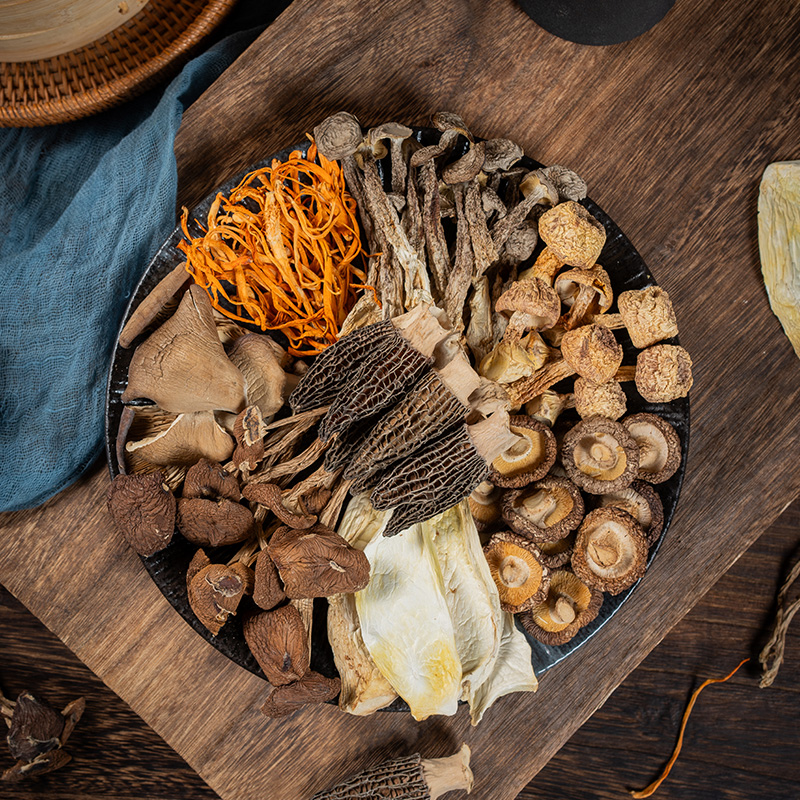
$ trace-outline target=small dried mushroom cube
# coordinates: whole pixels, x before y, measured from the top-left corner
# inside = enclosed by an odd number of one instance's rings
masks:
[[[557,453],[556,439],[552,431],[547,425],[524,415],[510,416],[510,431],[522,437],[519,442],[513,445],[492,461],[491,482],[499,487],[513,488],[524,486],[545,476],[555,461]]]
[[[599,507],[617,507],[631,515],[639,524],[645,533],[648,545],[652,546],[658,539],[663,528],[664,519],[662,502],[658,494],[650,484],[637,479],[628,487],[599,497]]]
[[[538,543],[561,541],[571,531],[578,527],[584,516],[584,503],[578,487],[567,478],[549,476],[522,489],[504,492],[502,504],[503,518],[515,532]]]
[[[596,508],[589,513],[579,528],[571,561],[573,570],[584,582],[602,591],[617,594],[629,588],[645,574],[648,547],[645,535],[641,527],[631,515],[617,507]]]
[[[633,345],[638,349],[643,349],[658,342],[678,335],[678,328],[672,304],[666,291],[658,286],[650,286],[643,289],[622,292],[617,299],[621,317],[628,331]]]
[[[622,424],[634,438],[639,449],[639,469],[637,478],[655,484],[662,483],[674,475],[681,463],[681,449],[680,438],[671,424],[661,417],[647,413],[639,413],[623,418]]]
[[[493,579],[498,589],[501,607],[510,613],[516,613],[526,610],[541,600],[546,594],[549,583],[549,571],[544,565],[535,545],[526,539],[515,534],[507,532],[501,532],[494,535],[483,549]]]
[[[606,240],[606,233],[603,225],[578,203],[570,200],[559,204],[544,213],[539,220],[539,234],[555,256],[569,266],[588,268],[592,266],[598,259]]]

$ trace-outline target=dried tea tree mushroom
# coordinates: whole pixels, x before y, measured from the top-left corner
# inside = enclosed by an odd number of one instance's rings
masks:
[[[340,678],[329,678],[309,669],[301,679],[288,684],[273,686],[260,710],[263,715],[272,718],[278,718],[290,715],[305,705],[324,703],[335,698],[339,694],[341,687]]]
[[[162,472],[148,474],[126,475],[116,475],[107,494],[108,508],[115,526],[118,531],[139,555],[149,556],[167,546],[171,540],[175,529],[176,511],[176,499],[170,491],[164,488]]]
[[[237,503],[241,498],[241,493],[238,481],[218,463],[203,458],[187,470],[181,497],[188,498],[197,498],[214,499],[225,498]]]
[[[612,331],[600,325],[590,324],[565,333],[561,343],[561,351],[564,359],[580,376],[599,384],[608,382],[615,376],[622,362],[623,352]]]
[[[493,535],[484,550],[491,574],[499,592],[501,608],[510,613],[517,613],[528,609],[539,602],[546,596],[549,584],[549,571],[543,564],[537,548],[528,540],[510,532],[501,532]]]
[[[561,450],[561,460],[569,478],[583,490],[592,494],[603,494],[627,487],[636,478],[639,464],[639,449],[635,440],[622,424],[602,417],[591,417],[576,424],[564,437]]]
[[[577,412],[582,419],[594,416],[602,416],[613,420],[617,420],[624,415],[627,409],[627,402],[625,394],[618,382],[614,380],[599,384],[582,377],[575,379],[574,390],[574,405]]]
[[[644,349],[638,354],[635,377],[637,391],[647,402],[669,402],[687,395],[693,383],[692,368],[692,361],[687,351],[680,346],[661,344]]]
[[[322,597],[340,593],[352,593],[365,587],[369,580],[370,569],[368,560],[361,551],[352,547],[333,530],[318,524],[306,530],[300,530],[283,527],[274,533],[267,548],[269,554],[278,569],[287,597],[295,599]]]
[[[244,541],[253,534],[255,524],[252,512],[240,504],[224,498],[213,500],[198,498],[181,498],[178,502],[177,527],[180,533],[189,541],[200,546],[218,547]]]
[[[501,519],[501,490],[488,481],[482,481],[468,497],[468,505],[479,531],[484,531]]]
[[[123,403],[142,398],[150,399],[164,410],[179,414],[186,412],[222,410],[237,413],[245,406],[244,377],[228,358],[217,335],[209,297],[200,286],[193,285],[185,292],[176,313],[135,349],[129,368],[128,384],[121,397]]]
[[[541,170],[557,189],[560,203],[567,200],[578,201],[584,199],[587,195],[587,186],[585,181],[573,171],[565,167],[558,165],[551,165]]]
[[[642,289],[622,292],[617,301],[622,321],[627,329],[633,345],[638,349],[644,349],[656,343],[679,335],[675,314],[667,292],[658,286],[650,286]]]
[[[557,191],[550,181],[539,171],[528,172],[520,183],[519,188],[523,195],[523,199],[510,209],[506,216],[494,223],[492,230],[492,236],[495,246],[499,250],[503,247],[512,233],[524,225],[528,216],[536,206],[552,206],[557,200]]]
[[[561,273],[555,278],[554,287],[560,299],[569,309],[563,321],[565,330],[571,330],[585,323],[591,315],[600,315],[610,308],[613,298],[610,278],[607,272],[600,265],[596,264],[589,268],[574,268]]]
[[[596,262],[606,241],[606,233],[603,225],[578,203],[570,200],[560,203],[544,213],[539,219],[539,233],[541,238],[558,258],[569,266],[589,268]]]
[[[552,572],[548,593],[544,601],[518,617],[525,630],[538,641],[551,646],[563,645],[572,639],[578,631],[596,618],[603,601],[602,592],[586,584],[576,575],[570,571],[558,569]]]
[[[389,141],[391,168],[391,180],[392,192],[402,195],[405,191],[407,170],[407,166],[402,152],[403,142],[413,135],[413,130],[405,125],[393,122],[388,122],[369,130],[365,139],[367,144],[372,146],[375,157],[379,159],[386,155],[385,148],[382,153],[374,147],[378,143]]]
[[[585,518],[578,531],[571,561],[573,571],[586,583],[602,591],[617,594],[630,587],[643,576],[646,568],[648,546],[644,531],[630,514],[616,507],[594,509]]]
[[[468,181],[476,177],[482,169],[485,158],[485,142],[472,142],[466,153],[458,160],[445,166],[442,170],[441,176],[444,183],[451,185]]]
[[[510,140],[501,138],[487,140],[485,143],[485,157],[483,167],[483,171],[486,173],[508,170],[523,157],[524,152],[521,146]]]
[[[502,517],[515,532],[539,544],[560,541],[579,526],[584,516],[584,502],[578,487],[567,478],[549,476],[524,488],[502,493]]]
[[[611,506],[619,508],[631,515],[639,524],[645,533],[648,545],[652,546],[658,539],[662,533],[664,519],[662,502],[658,494],[650,484],[637,479],[628,487],[612,493],[602,495],[599,499],[601,508]]]
[[[669,422],[659,416],[647,413],[637,413],[624,418],[622,423],[635,440],[639,449],[639,470],[637,478],[655,484],[665,482],[677,471],[681,461],[681,446],[678,434]]]
[[[277,569],[266,550],[261,550],[256,559],[254,569],[254,584],[252,598],[256,605],[265,610],[270,610],[285,600],[286,596],[280,581]]]
[[[516,409],[529,402],[560,381],[575,374],[576,370],[565,358],[559,358],[549,362],[529,376],[513,382],[505,387],[511,408]]]
[[[506,312],[510,317],[504,336],[504,340],[519,340],[526,330],[544,330],[556,324],[560,313],[560,303],[556,292],[538,277],[523,281],[516,281],[498,299],[495,305],[496,312]]]
[[[236,340],[228,354],[230,360],[244,376],[247,404],[257,406],[263,418],[267,421],[284,405],[284,387],[286,383],[286,375],[275,352],[271,339],[261,334],[248,333]]]
[[[248,568],[241,564],[236,564],[229,566],[211,563],[205,553],[200,549],[193,559],[187,571],[187,580],[188,600],[191,608],[198,619],[215,637],[231,615],[235,615],[242,597],[252,589],[252,577]]]
[[[308,672],[310,659],[306,630],[299,611],[293,605],[285,605],[273,610],[256,612],[245,619],[242,626],[245,640],[250,650],[269,681],[275,686],[281,686],[300,680]]]
[[[556,439],[550,427],[523,414],[510,417],[510,430],[521,438],[513,445],[492,461],[491,481],[496,485],[503,487],[518,487],[526,485],[545,476],[555,461],[557,453]]]

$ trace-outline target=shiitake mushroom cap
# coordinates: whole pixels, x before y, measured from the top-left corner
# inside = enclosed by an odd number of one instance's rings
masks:
[[[639,466],[637,478],[655,484],[661,483],[673,476],[681,464],[681,445],[679,436],[670,423],[661,417],[650,413],[637,413],[623,418],[621,422],[635,440],[639,449]]]
[[[503,531],[493,535],[488,543],[483,549],[494,581],[499,591],[501,608],[510,613],[517,613],[525,610],[539,602],[545,597],[548,589],[550,573],[548,568],[544,565],[536,545],[524,538],[510,532]]]
[[[494,485],[506,488],[519,488],[545,477],[556,460],[557,452],[557,443],[554,435],[549,426],[531,417],[524,415],[510,416],[509,425],[511,432],[524,436],[530,444],[528,450],[520,455],[507,451],[493,461],[489,479]]]
[[[559,569],[570,563],[576,536],[575,530],[563,538],[552,542],[539,542],[537,545],[540,551],[543,563],[552,570]]]
[[[567,478],[549,476],[524,488],[503,492],[502,507],[503,518],[515,532],[538,543],[547,542],[554,542],[564,538],[568,533],[578,527],[584,516],[584,503],[579,488]],[[529,509],[532,500],[537,504],[535,509]]]
[[[663,529],[664,518],[663,504],[659,495],[653,487],[647,482],[638,479],[633,481],[629,487],[599,497],[599,507],[607,507],[612,506],[620,508],[633,516],[644,530],[648,546],[652,546],[659,538]]]

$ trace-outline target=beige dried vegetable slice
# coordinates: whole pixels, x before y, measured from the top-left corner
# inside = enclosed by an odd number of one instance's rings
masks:
[[[800,357],[800,161],[771,163],[765,170],[761,181],[758,204],[758,225],[759,247],[762,273],[772,309],[780,321],[796,353]]]

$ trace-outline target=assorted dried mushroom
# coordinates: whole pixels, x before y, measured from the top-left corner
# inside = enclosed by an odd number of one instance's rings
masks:
[[[562,645],[596,617],[605,593],[623,592],[640,578],[665,520],[659,491],[682,463],[680,437],[660,411],[691,388],[691,358],[677,343],[675,315],[667,293],[655,285],[614,294],[614,268],[599,265],[606,241],[606,227],[586,209],[584,180],[564,167],[527,168],[521,147],[505,139],[477,140],[459,115],[441,111],[432,118],[439,135],[425,139],[395,122],[364,131],[356,118],[342,111],[317,125],[309,154],[327,173],[343,176],[341,205],[360,217],[360,231],[333,236],[365,288],[334,314],[324,270],[311,273],[290,234],[292,217],[256,236],[257,216],[216,197],[208,233],[183,248],[194,262],[191,271],[170,273],[132,316],[119,345],[133,348],[116,445],[118,474],[109,491],[108,506],[116,527],[138,553],[149,558],[179,536],[195,550],[185,578],[189,605],[210,636],[240,624],[247,645],[271,686],[261,711],[269,717],[286,716],[306,704],[333,700],[347,713],[368,714],[402,697],[416,719],[455,712],[460,701],[467,701],[474,725],[503,693],[537,689],[530,648],[521,628],[547,645]],[[248,285],[248,276],[273,259],[304,303],[304,323],[321,323],[311,356],[294,332],[287,343],[253,329],[264,280]],[[229,271],[243,258],[250,267],[234,279],[240,317],[219,303],[226,286],[196,284],[204,246]],[[314,598],[327,598],[327,635],[339,675],[331,678],[312,670],[311,632]],[[265,178],[256,199],[270,214],[284,191]],[[292,202],[320,204],[320,195],[299,183]],[[649,404],[646,412],[628,413],[636,392]],[[321,263],[334,258],[313,235]],[[284,302],[278,282],[269,310]],[[247,237],[239,235],[240,214],[247,218]]]

